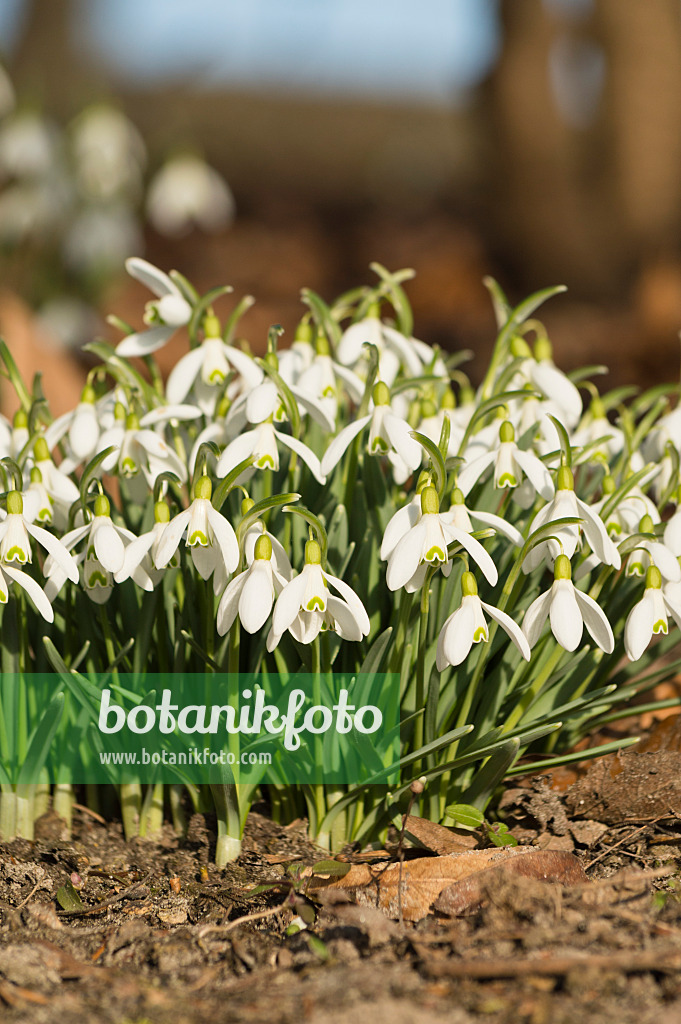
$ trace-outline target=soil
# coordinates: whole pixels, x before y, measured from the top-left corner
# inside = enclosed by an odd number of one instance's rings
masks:
[[[62,1024],[66,1021],[154,1024],[258,1021],[342,1024],[366,1017],[395,1024],[484,1021],[543,1024],[588,1020],[592,1024],[671,1024],[681,1019],[681,818],[671,809],[641,822],[625,812],[617,822],[580,817],[578,803],[543,776],[507,790],[502,809],[507,824],[522,842],[546,850],[571,851],[586,872],[587,883],[563,885],[507,873],[482,886],[482,897],[463,917],[431,912],[416,924],[392,919],[345,896],[305,895],[306,879],[290,863],[313,865],[323,856],[306,839],[304,821],[282,828],[257,810],[249,818],[240,861],[220,871],[211,862],[214,834],[211,821],[195,815],[183,840],[168,829],[156,840],[124,841],[119,822],[106,823],[84,809],[75,810],[73,839],[61,839],[61,822],[49,814],[40,819],[36,841],[19,840],[0,846],[0,1018],[4,1024]],[[370,854],[346,849],[340,858],[364,863],[396,856],[396,844]],[[83,908],[63,910],[56,892],[73,884]],[[402,858],[429,856],[427,850],[402,847]],[[295,918],[310,925],[287,935]],[[590,791],[581,777],[576,793]],[[627,770],[613,773],[626,780]]]

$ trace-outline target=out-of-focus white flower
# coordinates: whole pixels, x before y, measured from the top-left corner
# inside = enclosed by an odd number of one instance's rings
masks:
[[[614,649],[614,639],[611,627],[604,613],[593,598],[575,588],[571,578],[571,566],[568,556],[560,553],[555,560],[554,573],[554,582],[550,590],[539,596],[527,609],[523,622],[523,630],[531,648],[537,643],[547,617],[549,617],[552,632],[559,644],[568,651],[575,651],[582,639],[584,624],[596,643],[609,655]]]
[[[184,462],[173,448],[152,427],[171,420],[193,420],[201,414],[197,407],[188,405],[162,406],[147,413],[141,419],[134,413],[126,414],[123,405],[117,408],[118,417],[114,425],[100,435],[96,452],[101,452],[114,445],[117,450],[105,457],[100,465],[101,473],[115,473],[131,481],[136,480],[140,482],[139,497],[143,496],[147,488],[151,490],[160,474],[167,471],[174,472],[182,482],[187,479],[187,470]]]
[[[162,234],[174,237],[186,236],[195,226],[206,232],[216,232],[222,230],[233,220],[235,212],[234,198],[224,178],[200,157],[193,154],[184,154],[170,159],[157,173],[150,183],[147,195],[147,214],[152,225]]]
[[[55,125],[37,113],[28,111],[18,111],[6,119],[0,127],[0,172],[4,172],[4,176],[22,178],[38,178],[45,177],[54,169],[57,159],[59,136]]]
[[[15,92],[11,80],[4,67],[0,64],[0,118],[4,117],[12,111],[15,105]]]
[[[92,275],[117,269],[130,253],[139,250],[143,244],[142,234],[133,211],[129,206],[121,202],[92,205],[83,209],[70,224],[63,240],[62,249],[65,261],[75,270]]]
[[[367,357],[363,346],[367,343],[375,346],[379,356],[378,375],[389,387],[393,384],[402,364],[409,376],[420,376],[431,362],[435,362],[434,372],[442,376],[447,376],[445,367],[437,352],[425,343],[413,338],[408,338],[395,328],[384,323],[380,320],[377,307],[371,309],[366,317],[348,327],[342,335],[336,351],[336,357],[339,362],[354,369],[362,376]]]
[[[447,618],[439,634],[436,656],[436,667],[441,672],[449,665],[455,666],[461,664],[468,655],[474,643],[486,642],[490,639],[484,611],[504,629],[524,659],[530,661],[530,647],[521,629],[510,616],[498,609],[484,602],[479,598],[477,585],[474,575],[469,572],[464,572],[461,579],[462,601],[458,609]]]
[[[137,257],[131,257],[124,262],[128,273],[149,288],[158,298],[146,304],[144,320],[150,327],[146,330],[129,335],[116,346],[116,354],[126,356],[143,356],[151,354],[164,346],[177,329],[189,323],[192,313],[192,308],[172,279],[162,271],[146,261]]]
[[[94,104],[82,111],[71,124],[72,147],[78,181],[86,194],[96,199],[110,199],[125,193],[132,199],[139,195],[142,185],[142,169],[146,161],[146,149],[141,136],[133,124],[120,110],[105,104]]]
[[[518,370],[511,383],[512,388],[522,387],[527,382],[550,402],[557,406],[561,413],[559,419],[570,429],[575,429],[582,414],[582,401],[577,388],[562,371],[557,368],[553,362],[551,345],[547,337],[539,337],[535,343],[534,356],[523,338],[516,337],[511,344],[511,355],[522,360]]]

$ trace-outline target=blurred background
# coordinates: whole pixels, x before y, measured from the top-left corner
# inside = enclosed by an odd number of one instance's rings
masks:
[[[289,341],[302,312],[298,290],[307,285],[329,300],[344,289],[372,280],[369,261],[417,270],[409,286],[418,336],[445,348],[472,348],[471,377],[479,378],[494,339],[494,321],[482,277],[495,275],[514,302],[543,286],[564,283],[570,291],[545,307],[544,317],[562,368],[604,362],[612,369],[606,385],[678,380],[681,318],[681,4],[676,0],[257,0],[2,0],[0,15],[0,328],[24,370],[45,369],[45,390],[58,411],[76,402],[85,364],[78,347],[97,334],[119,340],[103,316],[113,311],[139,327],[147,292],[121,272],[126,255],[142,255],[165,270],[177,267],[201,289],[227,282],[258,300],[241,323],[254,348],[263,346],[270,323],[282,323]]]

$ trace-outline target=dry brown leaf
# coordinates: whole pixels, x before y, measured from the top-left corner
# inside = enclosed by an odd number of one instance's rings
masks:
[[[414,815],[409,815],[404,817],[405,832],[412,836],[426,848],[440,855],[457,854],[475,848],[478,842],[476,836],[469,833],[461,834],[442,825]]]
[[[310,877],[309,890],[343,890],[351,894],[358,904],[378,907],[394,919],[399,917],[398,885],[401,877],[402,915],[405,920],[417,921],[429,914],[441,894],[470,876],[492,869],[517,865],[523,860],[523,873],[535,878],[573,884],[586,881],[586,877],[576,858],[571,854],[554,851],[538,851],[528,847],[512,847],[507,848],[473,851],[447,856],[420,858],[400,864],[380,865],[353,865],[348,873],[341,879],[317,875]]]

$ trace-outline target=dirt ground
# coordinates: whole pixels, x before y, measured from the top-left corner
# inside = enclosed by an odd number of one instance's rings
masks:
[[[318,895],[290,864],[314,865],[322,856],[306,839],[304,821],[283,828],[269,820],[264,804],[249,820],[240,861],[222,871],[211,864],[212,822],[196,815],[182,841],[168,829],[158,840],[123,841],[119,822],[106,824],[84,810],[76,810],[73,840],[62,840],[59,818],[43,817],[35,843],[19,840],[0,846],[0,1020],[5,1024],[176,1022],[301,1022],[343,1024],[365,1018],[397,1024],[482,1021],[537,1024],[676,1023],[681,1017],[681,771],[678,751],[638,753],[601,762],[564,792],[545,777],[518,784],[504,795],[501,813],[521,843],[576,858],[587,880],[567,885],[505,873],[480,881],[477,898],[461,917],[432,911],[416,923],[391,919],[376,907],[359,905],[348,894]],[[370,855],[346,849],[342,859],[378,865],[397,850],[391,845]],[[57,891],[73,884],[83,908],[63,910]],[[402,847],[405,873],[414,858],[434,856],[432,850]],[[288,935],[293,918],[301,916],[311,924]],[[269,882],[275,887],[253,892],[254,887]]]

